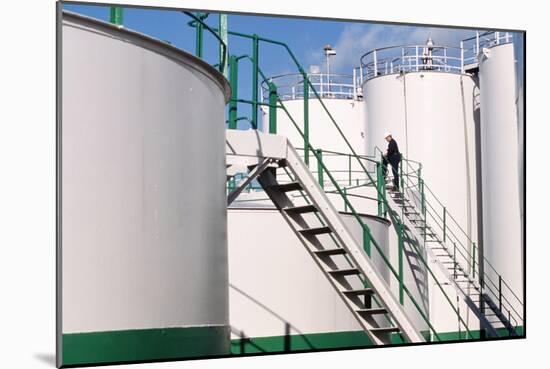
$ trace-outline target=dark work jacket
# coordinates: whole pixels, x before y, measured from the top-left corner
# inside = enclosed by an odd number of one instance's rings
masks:
[[[397,142],[392,138],[390,142],[388,144],[388,150],[387,157],[390,162],[399,162],[401,158],[401,155],[398,148]]]

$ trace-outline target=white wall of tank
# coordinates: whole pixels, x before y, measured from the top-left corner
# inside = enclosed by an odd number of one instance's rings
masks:
[[[212,341],[212,352],[227,353],[229,349],[228,273],[227,269],[224,128],[224,109],[229,92],[227,83],[220,74],[201,60],[158,41],[105,23],[65,13],[62,28],[62,99],[62,231],[61,235],[62,265],[62,334],[75,333],[173,327],[211,327],[218,330],[217,338]]]

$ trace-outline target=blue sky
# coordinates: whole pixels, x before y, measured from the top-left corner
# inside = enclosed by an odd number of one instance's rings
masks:
[[[409,44],[424,44],[427,38],[432,37],[436,45],[459,46],[460,40],[474,35],[474,30],[441,28],[338,21],[229,14],[228,19],[228,30],[251,34],[256,33],[260,36],[286,42],[307,71],[311,64],[319,65],[324,72],[323,46],[330,43],[338,54],[331,59],[331,72],[351,74],[353,67],[359,65],[360,56],[373,48]],[[124,8],[124,26],[168,42],[177,47],[194,53],[195,30],[188,26],[189,17],[178,11],[135,8]],[[281,47],[260,44],[260,67],[269,76],[297,72],[295,65]],[[109,7],[71,4],[64,4],[65,9],[107,21],[109,20]],[[250,63],[242,62],[239,71],[239,97],[250,97]],[[236,55],[251,54],[251,41],[229,36],[229,52]],[[213,37],[205,33],[205,59],[212,64],[217,63],[217,43]],[[218,26],[218,14],[212,12],[206,22],[213,27]]]

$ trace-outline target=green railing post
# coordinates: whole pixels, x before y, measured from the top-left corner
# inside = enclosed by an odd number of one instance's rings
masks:
[[[420,190],[421,182],[421,175],[422,165],[420,162],[419,165],[417,172],[418,182],[419,191]]]
[[[252,63],[252,116],[251,123],[253,129],[257,129],[258,125],[258,80],[259,52],[259,40],[257,34],[253,34],[252,37],[253,48]]]
[[[195,53],[197,57],[202,58],[203,56],[203,26],[201,22],[196,22],[196,48]],[[207,15],[203,13],[197,13],[197,17],[201,20],[205,19]]]
[[[404,247],[403,232],[404,232],[402,223],[400,221],[398,224],[398,265],[399,287],[399,300],[401,305],[405,304],[404,303],[404,286],[403,265],[403,259]]]
[[[303,73],[303,100],[304,108],[303,106],[304,112],[304,160],[305,164],[309,167],[309,110],[309,82],[307,74]]]
[[[274,83],[270,82],[269,85],[269,134],[277,134],[277,89]]]
[[[443,242],[446,242],[446,207],[443,207]]]
[[[317,166],[318,176],[318,180],[320,187],[324,189],[324,178],[323,173],[322,154],[322,149],[318,149],[316,150],[317,156]]]
[[[235,55],[231,55],[229,59],[229,67],[230,73],[229,75],[230,79],[231,95],[232,93],[231,100],[229,106],[229,129],[237,129],[237,117],[238,103],[237,101],[238,97],[237,93],[238,89],[238,59]]]
[[[110,8],[110,23],[117,25],[122,25],[123,23],[123,8],[114,6]]]
[[[382,195],[383,191],[382,186],[383,188],[382,171],[382,167],[380,163],[376,163],[376,182],[377,190],[378,212],[378,216],[382,217],[383,213],[383,200]]]
[[[370,257],[371,251],[370,242],[371,244],[371,236],[369,231],[367,227],[365,226],[363,226],[363,243],[364,249],[367,255]]]
[[[219,58],[220,70],[225,77],[228,78],[228,52],[227,47],[224,48],[223,44],[220,43],[219,48]],[[228,45],[227,24],[227,14],[219,13],[219,28],[218,33],[221,39],[226,46]]]

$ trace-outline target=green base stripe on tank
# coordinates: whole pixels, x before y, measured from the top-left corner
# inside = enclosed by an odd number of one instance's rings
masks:
[[[275,353],[314,350],[326,350],[344,348],[349,348],[368,347],[372,346],[372,342],[364,331],[347,331],[345,332],[317,333],[279,336],[259,337],[254,338],[250,337],[239,338],[231,340],[231,354],[236,355],[242,355],[260,353]],[[438,333],[441,341],[451,341],[461,339],[466,340],[464,332],[446,332],[444,333]],[[399,334],[392,334],[391,339],[392,344],[397,344],[404,343]],[[474,337],[473,339],[479,339],[480,336],[479,331],[470,331]],[[497,329],[498,333],[506,337],[507,329]],[[523,327],[517,327],[518,335],[523,336]],[[429,342],[429,336],[426,331],[421,333]],[[433,339],[430,342],[438,342]]]
[[[62,356],[62,365],[74,365],[108,363],[188,358],[210,356],[228,355],[230,350],[229,343],[230,330],[228,326],[207,326],[203,327],[166,328],[154,329],[144,329],[63,334],[62,343],[63,347]]]

